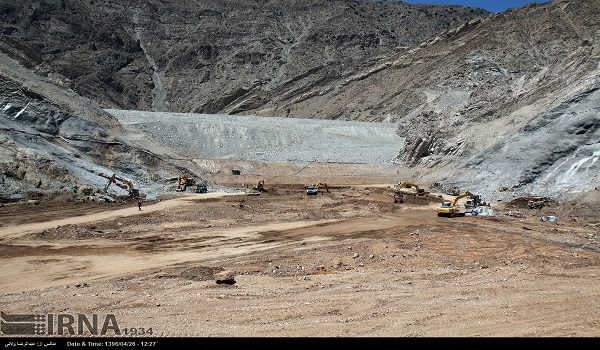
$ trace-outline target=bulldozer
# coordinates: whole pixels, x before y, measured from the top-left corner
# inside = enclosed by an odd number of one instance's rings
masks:
[[[189,178],[183,175],[178,177],[177,184],[176,192],[184,192],[186,191],[188,186],[192,186],[195,185],[195,181],[193,178]]]
[[[437,208],[437,217],[449,217],[464,216],[465,212],[462,212],[458,204],[459,200],[465,197],[471,198],[465,206],[466,210],[471,210],[476,207],[482,204],[480,196],[474,194],[468,191],[467,191],[455,197],[455,198],[450,201],[444,201],[441,206]]]
[[[98,173],[98,177],[99,176],[103,177],[109,180],[104,187],[103,192],[107,193],[109,188],[111,184],[115,184],[119,187],[128,191],[130,198],[134,198],[138,199],[142,198],[146,198],[146,194],[141,194],[138,189],[135,188],[132,182],[114,173],[112,176],[102,173]]]

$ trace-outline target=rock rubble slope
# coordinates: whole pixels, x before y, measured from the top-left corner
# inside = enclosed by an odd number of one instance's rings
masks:
[[[395,132],[395,125],[390,123],[375,123],[267,117],[194,114],[178,114],[174,113],[115,110],[106,110],[126,127],[143,132],[163,144],[178,151],[182,155],[192,159],[243,159],[270,162],[302,162],[391,164],[396,158],[400,138]]]

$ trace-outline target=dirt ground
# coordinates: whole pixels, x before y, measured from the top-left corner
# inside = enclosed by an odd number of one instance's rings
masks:
[[[536,210],[528,209],[524,201],[492,204],[495,216],[437,217],[436,209],[443,195],[413,196],[408,188],[404,203],[393,203],[393,184],[331,186],[317,195],[307,196],[303,184],[267,184],[265,193],[176,193],[143,203],[140,211],[135,200],[122,203],[45,202],[34,204],[6,204],[0,208],[0,255],[4,266],[0,274],[0,310],[7,314],[100,315],[114,314],[123,336],[182,337],[600,337],[600,233],[598,217],[580,217],[570,204],[556,204]],[[229,271],[235,280],[217,284],[217,273]],[[539,217],[556,214],[557,222],[543,222]]]

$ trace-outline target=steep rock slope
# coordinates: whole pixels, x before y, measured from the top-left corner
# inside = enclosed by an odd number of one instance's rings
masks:
[[[0,20],[3,24],[0,49],[13,54],[39,73],[52,77],[59,83],[97,102],[105,108],[221,114],[238,114],[261,107],[276,97],[298,98],[311,89],[316,89],[328,82],[351,74],[358,68],[372,66],[378,55],[390,53],[401,47],[410,47],[437,33],[488,13],[484,10],[454,6],[409,5],[402,2],[384,2],[336,0],[276,0],[262,1],[216,0],[168,2],[155,0],[143,1],[130,0],[98,1],[57,0],[25,2],[4,1],[0,5]],[[286,116],[278,109],[271,116]]]
[[[316,110],[321,118],[394,122],[398,124],[398,134],[405,140],[397,158],[415,169],[415,176],[424,181],[438,182],[445,181],[480,191],[506,186],[525,192],[546,192],[557,195],[573,191],[588,191],[598,186],[599,118],[597,113],[599,106],[600,1],[558,0],[550,3],[536,4],[471,21],[451,30],[447,30],[415,47],[381,58],[379,64],[357,72],[353,77],[322,86],[302,100],[272,101],[273,105],[286,106],[296,115],[308,117]],[[256,110],[259,115],[267,110]]]
[[[99,174],[110,176],[114,173],[128,181],[149,198],[174,193],[177,176],[184,174],[209,185],[210,191],[237,191],[221,184],[213,176],[229,172],[231,168],[244,169],[243,181],[254,181],[253,176],[286,177],[292,182],[302,181],[293,175],[299,172],[322,179],[324,175],[342,176],[352,181],[354,173],[388,174],[396,171],[393,161],[399,141],[392,124],[243,116],[211,115],[100,109],[94,102],[53,84],[0,52],[0,203],[39,199],[64,201],[117,199],[127,197],[127,190],[116,185],[107,186],[107,179]],[[346,168],[343,163],[354,163]]]
[[[166,179],[180,172],[181,167],[168,160],[179,157],[175,153],[150,139],[142,137],[138,140],[113,117],[90,100],[55,85],[0,53],[0,203],[29,199],[50,199],[58,196],[62,200],[71,200],[87,198],[105,186],[107,180],[97,174],[102,172],[111,175],[116,171],[119,175],[133,180],[136,186],[142,185],[167,186]],[[115,195],[127,195],[122,190]],[[155,154],[148,149],[160,151]]]

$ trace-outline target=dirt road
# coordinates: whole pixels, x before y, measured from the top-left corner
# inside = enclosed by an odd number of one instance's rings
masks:
[[[438,218],[435,209],[441,199],[436,196],[407,196],[404,204],[393,204],[391,186],[342,187],[308,197],[301,186],[281,184],[259,195],[186,194],[145,204],[140,212],[134,202],[121,204],[66,203],[33,217],[31,205],[1,207],[0,254],[5,267],[0,274],[0,310],[6,313],[63,314],[115,314],[122,329],[152,329],[151,336],[232,337],[352,337],[525,336],[596,337],[600,335],[600,293],[598,271],[600,255],[598,226],[589,224],[591,218],[550,223],[540,221],[538,215],[558,210],[552,207],[545,212],[504,205],[494,206],[495,217]],[[215,272],[233,271],[235,284],[216,284]]]

